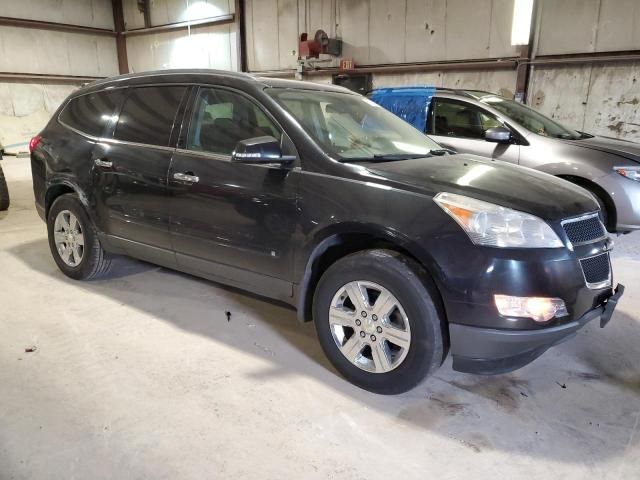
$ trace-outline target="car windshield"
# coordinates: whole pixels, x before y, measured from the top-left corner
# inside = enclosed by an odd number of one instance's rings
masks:
[[[343,161],[373,160],[388,161],[428,156],[433,151],[442,151],[441,147],[421,132],[395,115],[363,96],[345,93],[296,89],[271,88],[267,91],[282,107],[286,109],[305,130],[312,137],[326,150]]]
[[[520,103],[497,96],[488,96],[480,99],[480,101],[492,107],[502,113],[533,133],[549,137],[567,139],[580,139],[587,136],[573,130],[567,128],[532,109]]]

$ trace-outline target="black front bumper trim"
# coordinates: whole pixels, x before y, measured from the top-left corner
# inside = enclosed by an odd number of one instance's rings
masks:
[[[607,299],[605,303],[589,311],[577,320],[563,325],[535,330],[503,330],[477,327],[451,323],[449,327],[454,370],[468,373],[487,374],[505,373],[522,367],[531,362],[551,347],[567,340],[576,334],[576,332],[593,319],[600,318],[600,326],[604,327],[610,320],[620,298],[624,292],[624,286],[619,284],[612,295]]]

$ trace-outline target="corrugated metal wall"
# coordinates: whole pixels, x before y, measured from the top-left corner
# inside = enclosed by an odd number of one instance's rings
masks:
[[[588,64],[576,66],[533,67],[529,89],[529,103],[544,113],[571,127],[591,133],[636,141],[640,141],[640,62],[609,64]],[[541,10],[537,53],[543,55],[636,50],[640,49],[640,0],[541,0]]]
[[[236,33],[234,24],[200,27],[141,36],[132,36],[127,39],[127,50],[130,71],[135,72],[171,68],[211,68],[227,70],[238,70],[236,50]],[[150,11],[151,26],[222,16],[235,12],[235,0],[153,0]],[[144,27],[144,17],[137,7],[137,0],[123,0],[123,5],[126,29],[130,30]]]
[[[114,38],[82,33],[73,33],[6,26],[0,26],[0,72],[11,72],[89,76],[110,76],[118,73]],[[56,85],[34,81],[0,81],[0,142],[4,145],[22,144],[11,149],[25,150],[24,143],[41,129],[59,104],[77,85]],[[110,29],[114,28],[111,2],[107,0],[29,0],[13,1],[3,0],[0,4],[0,16],[22,18]]]
[[[354,59],[357,65],[484,59],[518,56],[518,50],[509,44],[514,0],[246,0],[246,22],[249,69],[255,71],[292,69],[296,67],[298,35],[305,31],[313,34],[318,27],[343,39],[343,57]],[[640,141],[640,87],[638,63],[621,64],[541,67],[532,68],[528,103],[571,127],[599,134]],[[540,10],[537,28],[536,55],[640,50],[640,0],[540,0]],[[508,70],[478,71],[450,71],[392,74],[374,74],[374,86],[410,85],[425,84],[458,88],[473,88],[494,91],[509,96],[515,91],[516,72]],[[313,81],[328,81],[328,77],[309,77]],[[336,66],[335,60],[318,66]]]

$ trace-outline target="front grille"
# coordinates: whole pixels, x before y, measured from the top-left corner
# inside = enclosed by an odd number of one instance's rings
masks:
[[[581,258],[580,262],[587,285],[590,288],[602,288],[610,285],[611,279],[611,271],[609,253],[608,252],[591,257],[582,259]]]
[[[574,219],[567,220],[561,223],[569,239],[574,246],[597,241],[606,237],[606,232],[597,212]]]

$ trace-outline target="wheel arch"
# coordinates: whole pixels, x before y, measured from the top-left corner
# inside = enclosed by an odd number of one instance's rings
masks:
[[[556,176],[561,178],[584,188],[596,195],[601,199],[605,206],[607,217],[607,229],[614,232],[617,222],[617,212],[615,204],[613,200],[606,190],[596,183],[591,180],[580,176],[565,174],[560,174]]]
[[[433,259],[428,253],[413,242],[386,227],[372,225],[351,224],[347,225],[335,225],[316,236],[310,248],[305,249],[306,253],[304,264],[296,290],[296,302],[298,320],[302,322],[312,321],[312,307],[315,288],[323,273],[336,261],[350,254],[365,250],[381,248],[395,251],[404,255],[415,262],[425,270],[425,280],[431,283],[438,297],[436,300],[443,308],[444,304],[437,278],[437,267]]]
[[[65,180],[59,182],[49,185],[45,193],[44,201],[45,215],[45,219],[48,218],[49,212],[51,207],[57,198],[65,194],[71,194],[75,193],[78,197],[80,201],[87,210],[88,215],[90,211],[88,199],[82,190],[72,182]]]

